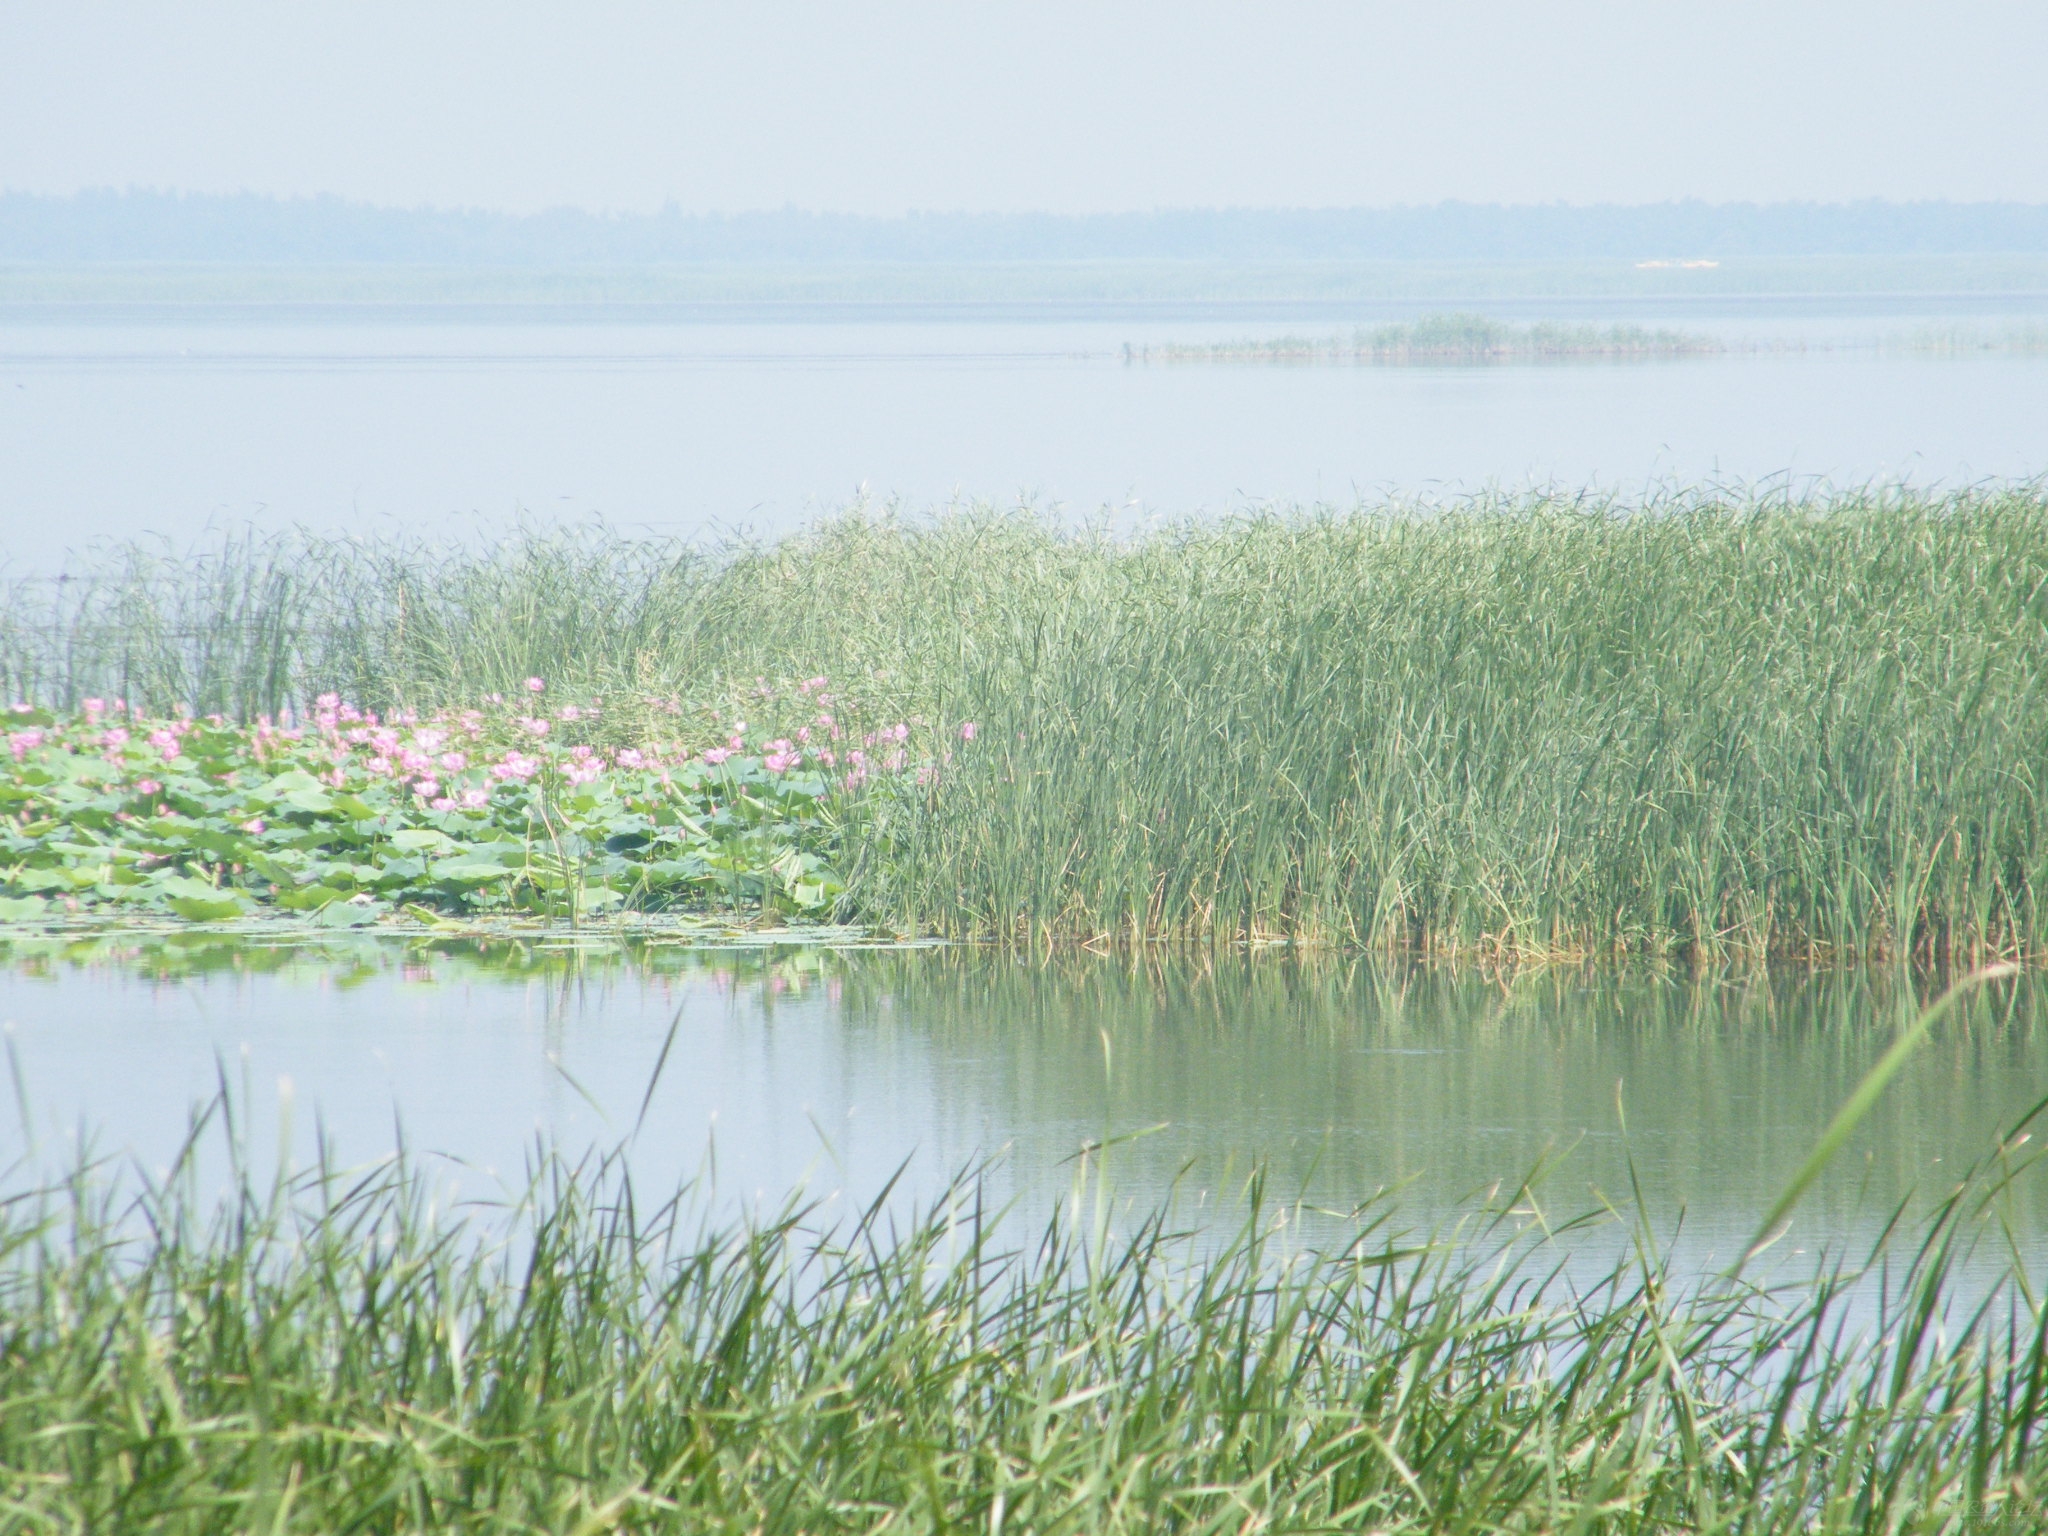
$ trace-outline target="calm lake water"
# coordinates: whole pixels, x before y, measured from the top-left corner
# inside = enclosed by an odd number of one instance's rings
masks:
[[[1141,521],[1272,501],[1349,503],[1363,495],[1547,483],[1636,491],[1660,482],[1899,478],[1940,485],[2048,472],[2048,357],[1936,357],[1869,350],[1868,342],[1956,324],[1988,333],[2041,320],[2039,297],[1913,295],[1714,306],[1689,312],[1561,311],[1564,320],[1657,325],[1818,349],[1645,362],[1441,367],[1127,365],[1124,343],[1328,335],[1418,311],[1099,306],[1032,321],[1000,307],[781,306],[768,319],[633,319],[595,311],[548,319],[423,307],[356,318],[288,309],[0,309],[0,558],[16,572],[51,571],[94,539],[162,533],[184,540],[216,522],[458,533],[600,514],[622,527],[691,535],[741,528],[772,535],[865,494],[927,508],[955,497],[1034,500]],[[1484,306],[1512,321],[1546,318],[1542,309]]]
[[[29,1117],[1,1113],[0,1153],[59,1164],[82,1135],[153,1167],[224,1072],[269,1143],[285,1110],[302,1157],[322,1126],[347,1158],[378,1156],[403,1132],[463,1188],[511,1175],[540,1134],[570,1147],[609,1144],[630,1132],[671,1024],[676,1043],[635,1140],[635,1167],[656,1182],[714,1167],[721,1190],[775,1200],[794,1183],[861,1196],[907,1165],[906,1191],[929,1193],[975,1159],[1000,1154],[1004,1186],[1031,1202],[1068,1188],[1084,1143],[1146,1130],[1108,1154],[1119,1190],[1214,1201],[1263,1163],[1280,1189],[1343,1208],[1389,1185],[1427,1214],[1551,1160],[1542,1206],[1567,1214],[1641,1186],[1696,1255],[1732,1253],[1889,1037],[1906,992],[1897,977],[1833,974],[1699,980],[1648,973],[1503,977],[1267,956],[1145,966],[1077,957],[1046,965],[971,951],[427,949],[370,941],[327,950],[238,948],[197,937],[173,943],[0,941],[0,1021],[10,1021]],[[2041,299],[1920,296],[1554,316],[1709,331],[1732,343],[1809,346],[1670,361],[1420,368],[1130,365],[1123,344],[1330,334],[1419,312],[1103,308],[1052,313],[797,305],[751,318],[219,310],[0,311],[0,560],[10,572],[49,572],[98,538],[198,535],[211,523],[458,534],[599,513],[626,530],[780,532],[865,491],[922,505],[1024,496],[1134,521],[1238,506],[1539,482],[1614,487],[1813,477],[1947,484],[2048,472],[2048,357],[1932,356],[1871,345],[1933,326],[2038,324]],[[1937,1193],[2048,1088],[2048,1015],[2031,983],[1985,1002],[1921,1053],[1802,1211],[1793,1246],[1869,1233],[1894,1203]],[[2012,1195],[2015,1232],[2048,1233],[2048,1208],[2031,1182]],[[1487,305],[1501,319],[1546,319],[1541,308]]]
[[[1659,1227],[1698,1262],[1732,1256],[1911,1006],[1912,982],[1891,972],[1795,972],[1703,978],[1652,971],[1503,975],[1264,954],[1140,962],[1076,955],[1045,962],[974,949],[632,946],[568,940],[480,945],[355,937],[284,947],[188,935],[164,939],[12,939],[0,944],[0,994],[31,1122],[4,1113],[4,1159],[61,1165],[81,1139],[158,1167],[223,1074],[239,1093],[258,1150],[276,1146],[282,1113],[303,1159],[322,1128],[345,1161],[371,1159],[397,1144],[461,1161],[435,1164],[453,1189],[482,1194],[519,1169],[538,1137],[572,1150],[634,1138],[635,1175],[654,1187],[708,1171],[723,1196],[774,1203],[796,1185],[842,1201],[871,1198],[902,1167],[904,1199],[931,1196],[959,1168],[999,1155],[998,1186],[1031,1208],[1072,1189],[1075,1154],[1091,1141],[1149,1130],[1108,1153],[1115,1189],[1140,1206],[1174,1191],[1192,1209],[1231,1203],[1249,1168],[1265,1165],[1274,1190],[1342,1210],[1398,1184],[1404,1211],[1427,1221],[1548,1161],[1537,1202],[1554,1219],[1629,1198],[1632,1163]],[[1868,1238],[1895,1205],[1939,1196],[2048,1090],[2048,993],[2026,980],[1985,996],[1924,1047],[1802,1209],[1785,1250]],[[2048,1191],[2037,1177],[2014,1187],[2005,1210],[2024,1246],[2048,1231]]]

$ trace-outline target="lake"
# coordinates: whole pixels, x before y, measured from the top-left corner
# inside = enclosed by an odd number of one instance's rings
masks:
[[[1106,1154],[1114,1191],[1140,1208],[1174,1193],[1188,1211],[1234,1210],[1248,1171],[1264,1166],[1272,1194],[1342,1211],[1395,1187],[1404,1212],[1433,1223],[1494,1186],[1496,1199],[1546,1162],[1533,1205],[1554,1222],[1643,1191],[1658,1229],[1695,1263],[1731,1258],[1910,1008],[1914,980],[1885,970],[1691,974],[1650,968],[1500,972],[1275,952],[1035,958],[982,949],[833,943],[614,941],[582,934],[485,941],[345,935],[309,942],[189,934],[26,937],[0,940],[0,1005],[27,1103],[3,1116],[5,1158],[61,1167],[81,1140],[156,1169],[173,1156],[193,1105],[229,1082],[259,1155],[278,1145],[281,1118],[302,1160],[324,1134],[343,1161],[362,1162],[405,1142],[453,1193],[488,1194],[514,1178],[539,1138],[572,1151],[632,1140],[635,1176],[652,1187],[703,1174],[728,1201],[776,1203],[794,1186],[838,1202],[871,1200],[901,1170],[897,1199],[930,1198],[960,1169],[997,1157],[996,1186],[1031,1210],[1070,1191],[1084,1146],[1129,1135]],[[2048,1091],[2048,995],[2031,979],[1983,996],[1922,1049],[1799,1212],[1785,1252],[1867,1241],[1900,1202],[1924,1209]],[[2013,1233],[2026,1244],[2048,1231],[2048,1190],[2024,1180],[2005,1202]]]
[[[862,495],[924,509],[956,498],[1029,499],[1130,522],[1274,502],[1326,502],[1537,483],[1635,492],[1664,483],[1909,479],[1923,486],[2036,475],[2048,467],[2048,357],[1925,356],[1870,345],[1953,324],[1985,331],[2039,320],[2039,295],[1936,294],[1563,307],[1495,302],[1480,307],[1504,319],[1618,320],[1794,349],[1654,361],[1415,367],[1129,365],[1123,344],[1328,334],[1417,312],[1415,305],[1182,304],[1045,306],[802,304],[663,310],[494,306],[0,306],[0,459],[7,467],[0,554],[13,572],[50,572],[95,540],[159,534],[189,540],[211,525],[308,526],[471,536],[514,522],[603,517],[622,528],[695,536],[737,529],[779,534]]]
[[[241,946],[191,938],[0,942],[0,1019],[9,1022],[28,1098],[29,1132],[10,1114],[9,1152],[58,1163],[81,1134],[154,1167],[224,1071],[268,1141],[285,1109],[302,1157],[322,1126],[346,1157],[378,1156],[395,1138],[449,1156],[456,1184],[510,1177],[539,1136],[601,1146],[630,1132],[672,1024],[676,1040],[635,1140],[635,1166],[658,1181],[715,1166],[721,1190],[773,1200],[794,1183],[867,1196],[906,1166],[903,1190],[929,1192],[988,1155],[1011,1192],[1037,1202],[1069,1186],[1083,1144],[1143,1132],[1107,1154],[1130,1199],[1219,1200],[1259,1163],[1284,1190],[1339,1209],[1395,1185],[1419,1212],[1441,1213],[1550,1159],[1542,1207],[1572,1213],[1641,1186],[1696,1255],[1730,1254],[1888,1039],[1902,1008],[1899,977],[1835,972],[1701,978],[1648,971],[1514,975],[1392,967],[1354,957],[1035,961],[979,951],[759,944],[733,949],[595,944]],[[53,572],[94,541],[254,523],[474,536],[510,522],[604,517],[626,531],[780,533],[859,495],[918,506],[1023,497],[1131,522],[1257,505],[1551,483],[1638,492],[1665,483],[1904,479],[1928,486],[2048,470],[2048,357],[1936,356],[1876,344],[1936,326],[2037,323],[2040,295],[1901,295],[1604,307],[1489,302],[1499,318],[1618,321],[1711,332],[1730,352],[1658,361],[1427,367],[1132,365],[1123,345],[1338,332],[1416,312],[1396,305],[871,305],[822,303],[650,313],[417,305],[349,313],[295,306],[0,306],[0,554],[11,572]],[[1941,1031],[1802,1210],[1795,1245],[1866,1237],[1892,1204],[1933,1194],[2048,1089],[2048,1031],[2031,982]],[[2015,1231],[2042,1232],[2042,1197],[2015,1193]]]

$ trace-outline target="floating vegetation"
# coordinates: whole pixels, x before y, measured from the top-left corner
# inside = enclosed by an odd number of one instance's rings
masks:
[[[1122,353],[1125,363],[1231,363],[1400,365],[1462,364],[1583,359],[1637,359],[1710,355],[1726,350],[1713,336],[1662,329],[1546,323],[1519,326],[1472,313],[1429,314],[1414,322],[1357,329],[1349,338],[1292,336],[1202,344],[1126,343]]]
[[[47,924],[95,910],[159,913],[214,924],[270,908],[303,915],[315,928],[363,927],[408,906],[427,923],[512,913],[577,921],[620,908],[708,906],[815,919],[832,914],[844,890],[832,862],[839,830],[862,790],[884,795],[907,767],[908,724],[846,744],[838,719],[821,708],[797,739],[748,742],[744,720],[721,743],[690,746],[673,739],[607,749],[586,739],[604,712],[595,704],[541,707],[542,679],[526,679],[523,705],[384,718],[321,694],[308,718],[262,716],[247,728],[220,717],[150,717],[122,700],[91,699],[63,718],[22,704],[5,715],[7,759],[0,762],[0,922]],[[817,677],[798,690],[815,707],[833,702]]]

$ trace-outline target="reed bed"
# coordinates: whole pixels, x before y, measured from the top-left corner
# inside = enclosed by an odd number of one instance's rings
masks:
[[[1522,326],[1468,313],[1430,314],[1412,322],[1357,329],[1349,336],[1296,336],[1208,343],[1127,343],[1122,351],[1126,363],[1343,363],[1361,365],[1477,364],[1516,361],[1612,360],[1711,355],[1725,350],[1718,338],[1697,333],[1623,325],[1598,326],[1543,322]]]
[[[454,706],[532,674],[606,696],[606,719],[631,730],[634,698],[683,698],[785,733],[809,705],[794,680],[826,676],[873,718],[912,721],[932,771],[918,794],[887,797],[848,825],[845,916],[944,935],[1052,942],[1259,939],[1522,956],[1608,953],[1972,957],[2048,950],[2048,829],[2042,800],[2048,708],[2048,492],[2024,485],[1935,496],[1877,489],[1800,499],[1680,493],[1633,502],[1546,495],[1225,519],[1123,538],[1027,512],[965,511],[926,522],[856,511],[779,543],[704,551],[580,532],[528,535],[483,553],[304,539],[226,544],[189,568],[140,561],[8,604],[0,677],[12,692],[60,701],[86,690],[243,711],[332,688],[384,708]]]
[[[1604,1274],[1569,1280],[1560,1243],[1509,1209],[1474,1208],[1461,1226],[1418,1235],[1382,1204],[1327,1220],[1350,1236],[1311,1250],[1254,1178],[1234,1241],[1179,1233],[1170,1210],[1115,1228],[1098,1183],[1037,1228],[991,1211],[973,1179],[914,1209],[888,1200],[835,1225],[798,1198],[751,1220],[720,1222],[699,1189],[657,1202],[634,1190],[622,1158],[537,1157],[533,1180],[497,1208],[437,1209],[432,1178],[402,1163],[262,1179],[242,1169],[223,1202],[194,1195],[193,1154],[129,1204],[89,1170],[55,1193],[0,1204],[0,1520],[15,1531],[283,1532],[1380,1531],[1761,1533],[2035,1531],[2046,1519],[2039,1461],[2048,1318],[2019,1279],[1966,1293],[1956,1277],[2017,1167],[2016,1138],[1891,1249],[1772,1285],[1675,1275],[1646,1234]]]

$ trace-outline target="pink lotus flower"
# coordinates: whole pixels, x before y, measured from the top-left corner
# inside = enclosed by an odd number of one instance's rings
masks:
[[[101,738],[102,744],[109,748],[118,748],[126,743],[129,739],[129,733],[125,728],[116,727],[106,731]]]
[[[171,730],[161,728],[150,733],[147,739],[150,745],[155,746],[167,762],[180,756],[182,750],[177,733]]]
[[[604,765],[601,760],[593,758],[571,760],[564,770],[564,776],[571,784],[582,785],[592,782],[602,774]]]
[[[460,805],[466,809],[485,809],[489,803],[489,792],[481,788],[475,788],[464,791],[460,797]]]
[[[266,829],[266,823],[260,818],[255,818],[241,824],[241,830],[251,834],[262,834]]]
[[[528,677],[525,682],[525,687],[529,693],[536,694],[543,692],[546,686],[544,680],[538,677]]]
[[[134,789],[136,793],[145,796],[152,796],[160,792],[163,786],[160,782],[149,779],[144,779],[136,782]]]
[[[978,732],[978,724],[970,721],[962,724],[959,728],[959,736],[964,741],[974,740]]]
[[[641,769],[645,763],[644,755],[638,750],[631,748],[621,749],[617,755],[617,762],[620,767],[630,769]]]
[[[801,754],[793,751],[772,752],[764,758],[764,765],[770,772],[783,773],[798,765],[802,761]]]
[[[530,779],[538,771],[540,764],[535,760],[513,751],[507,753],[502,761],[490,769],[491,776],[501,781],[519,780],[524,781]]]
[[[413,790],[416,795],[425,798],[431,799],[439,795],[441,786],[436,779],[424,778],[414,782]]]
[[[550,722],[544,719],[536,718],[525,718],[521,722],[524,729],[529,733],[537,738],[546,736],[551,728]]]
[[[705,750],[702,755],[705,763],[712,766],[717,766],[733,755],[732,751],[726,748],[713,747]]]
[[[467,765],[466,754],[459,752],[449,752],[441,755],[438,760],[440,768],[452,773],[463,771]]]
[[[96,722],[105,710],[105,701],[98,698],[87,698],[82,701],[82,708],[89,722]]]
[[[441,796],[430,801],[430,809],[439,812],[453,810],[457,804],[452,798]]]
[[[366,771],[372,775],[379,776],[389,775],[392,770],[392,763],[386,758],[378,754],[369,758],[364,765]]]

